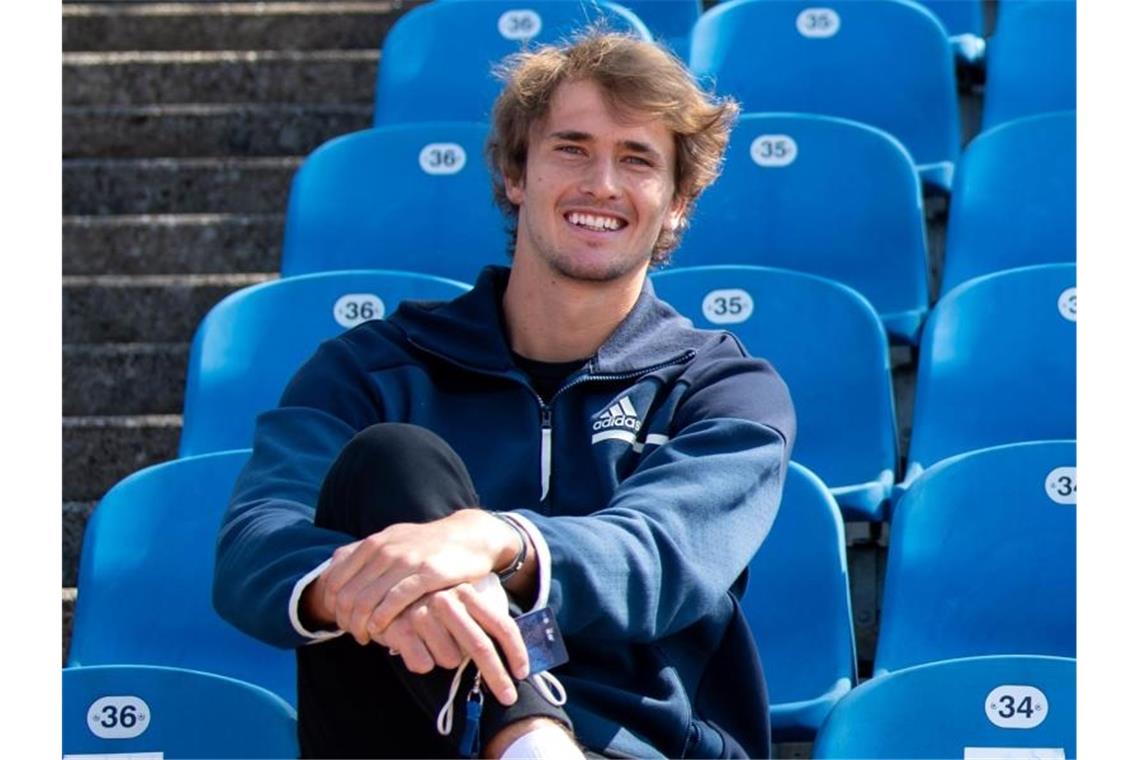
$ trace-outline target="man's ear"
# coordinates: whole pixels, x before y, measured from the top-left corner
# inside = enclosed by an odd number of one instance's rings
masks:
[[[513,179],[508,176],[504,175],[504,187],[506,195],[509,201],[517,206],[521,206],[524,193],[524,180],[521,176],[517,179]]]
[[[688,200],[680,197],[675,197],[671,203],[667,213],[666,224],[671,231],[676,231],[682,226],[688,209]]]

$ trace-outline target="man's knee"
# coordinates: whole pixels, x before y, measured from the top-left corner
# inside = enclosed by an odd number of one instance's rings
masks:
[[[316,523],[321,526],[333,528],[363,537],[398,522],[424,522],[442,518],[459,508],[474,506],[478,498],[465,465],[448,443],[435,433],[423,427],[402,423],[377,423],[358,432],[343,448],[326,475],[319,499]]]

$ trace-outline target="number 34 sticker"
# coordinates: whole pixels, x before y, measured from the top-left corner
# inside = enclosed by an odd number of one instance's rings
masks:
[[[1022,685],[1003,685],[992,690],[987,697],[985,703],[986,715],[993,724],[1001,728],[1030,729],[1039,725],[1046,719],[1049,709],[1048,700],[1042,691],[1032,686]]]

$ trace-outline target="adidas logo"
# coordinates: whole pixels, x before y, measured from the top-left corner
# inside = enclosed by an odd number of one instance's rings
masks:
[[[641,427],[642,423],[628,396],[623,396],[619,401],[608,408],[593,424],[593,430],[600,431],[615,428],[624,429],[636,433]]]

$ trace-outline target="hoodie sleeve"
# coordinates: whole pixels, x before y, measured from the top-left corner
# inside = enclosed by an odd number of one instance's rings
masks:
[[[276,646],[289,649],[311,641],[295,628],[290,616],[290,600],[297,582],[330,557],[335,549],[354,540],[350,535],[317,527],[312,523],[322,481],[342,448],[360,430],[382,420],[364,369],[342,340],[327,341],[297,373],[284,392],[279,406],[258,416],[252,456],[238,478],[216,544],[213,603],[220,615],[245,633]]]
[[[750,562],[773,523],[780,500],[795,429],[794,413],[786,385],[765,361],[739,356],[709,361],[690,372],[686,382],[677,387],[681,397],[675,411],[670,439],[647,454],[633,474],[620,484],[607,506],[587,516],[551,516],[519,509],[542,532],[551,554],[550,603],[565,634],[643,642],[656,640],[683,629],[713,611]]]

